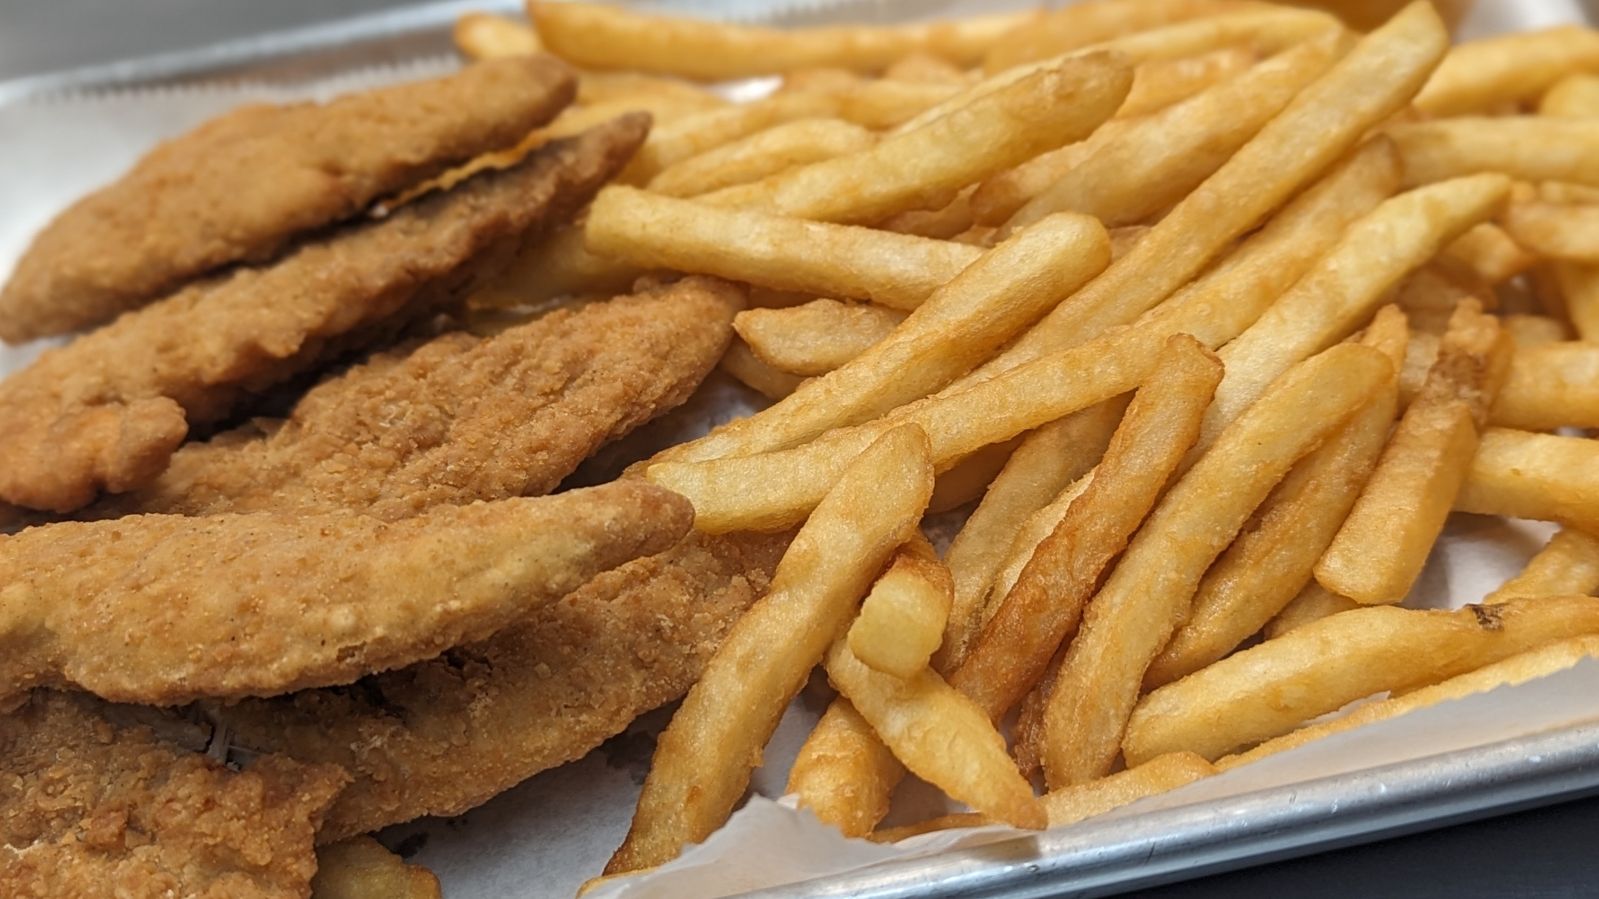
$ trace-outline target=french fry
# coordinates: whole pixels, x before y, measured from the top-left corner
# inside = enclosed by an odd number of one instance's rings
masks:
[[[1379,702],[1365,705],[1343,716],[1308,726],[1265,742],[1248,751],[1218,759],[1216,768],[1227,770],[1357,727],[1369,725],[1420,709],[1505,686],[1524,683],[1568,669],[1582,661],[1599,655],[1599,638],[1585,636],[1553,643],[1500,660],[1471,672]]]
[[[1085,139],[1040,154],[1012,168],[998,173],[982,182],[972,194],[971,206],[975,223],[987,225],[1002,225],[1025,205],[1100,151],[1140,126],[1141,120],[1116,119],[1105,123]]]
[[[1564,76],[1574,71],[1599,71],[1599,34],[1586,27],[1566,26],[1537,31],[1523,32],[1464,43],[1453,49],[1414,101],[1419,110],[1436,118],[1489,111],[1510,103],[1538,97]]]
[[[743,341],[733,341],[720,362],[721,368],[736,379],[771,400],[778,401],[793,393],[805,379],[799,376],[778,370],[757,357]]]
[[[918,534],[896,553],[887,571],[878,578],[863,601],[858,616],[849,628],[846,640],[849,652],[869,668],[910,680],[927,667],[933,652],[940,642],[952,599],[953,586],[949,572],[925,538]]]
[[[1599,227],[1599,207],[1562,204],[1533,201],[1513,203],[1509,206],[1503,220],[1504,228],[1517,243],[1537,254],[1556,259],[1599,264],[1599,235],[1594,234]]]
[[[819,820],[840,830],[845,836],[866,837],[889,810],[893,792],[906,771],[865,719],[843,698],[835,698],[800,749],[789,775],[785,793],[796,795],[798,807],[811,811]]]
[[[1407,275],[1394,290],[1393,301],[1407,316],[1412,326],[1420,333],[1439,336],[1447,327],[1449,318],[1458,306],[1465,302],[1475,302],[1486,309],[1496,298],[1496,294],[1469,272],[1456,270],[1436,259]]]
[[[1501,324],[1510,336],[1518,351],[1565,342],[1570,339],[1570,332],[1566,323],[1554,317],[1545,315],[1513,314],[1501,316]],[[1535,368],[1539,365],[1543,364],[1541,360],[1528,366]],[[1513,362],[1512,371],[1516,368]]]
[[[1214,355],[1192,340],[1174,337],[1166,350],[1168,358],[1138,390],[1093,477],[1057,527],[1034,550],[1014,586],[1009,590],[962,663],[950,677],[950,684],[974,700],[994,720],[1002,718],[1043,675],[1058,648],[1072,635],[1103,571],[1122,550],[1161,495],[1170,476],[1198,434],[1199,424],[1222,370]]]
[[[1591,594],[1599,589],[1599,540],[1583,531],[1567,527],[1556,532],[1542,549],[1530,559],[1522,571],[1507,581],[1484,599],[1484,604],[1495,604],[1519,597],[1578,594]]]
[[[1404,356],[1405,318],[1392,307],[1386,307],[1364,343],[1382,350],[1395,369],[1387,383],[1329,440],[1299,463],[1265,501],[1250,528],[1244,531],[1208,570],[1196,590],[1188,618],[1147,671],[1144,681],[1146,691],[1176,680],[1225,656],[1272,620],[1311,581],[1313,568],[1356,502],[1388,438],[1398,403],[1397,369]]]
[[[1471,228],[1442,251],[1441,258],[1450,263],[1465,268],[1490,285],[1497,285],[1529,269],[1538,262],[1537,257],[1518,244],[1502,229],[1492,223],[1482,223]]]
[[[970,230],[975,223],[970,201],[975,188],[967,188],[942,207],[930,210],[916,210],[895,215],[881,222],[878,227],[884,230],[940,239],[952,239]]]
[[[936,514],[956,509],[980,498],[1006,464],[1018,441],[1012,440],[986,446],[960,460],[939,474],[935,486],[933,498],[929,504],[929,514]]]
[[[967,74],[962,68],[943,58],[929,53],[917,51],[902,57],[884,70],[882,77],[886,80],[945,85],[964,87],[970,82]]]
[[[1599,265],[1571,264],[1555,264],[1554,269],[1554,278],[1572,324],[1579,338],[1589,341],[1599,341]]]
[[[980,249],[951,242],[744,210],[720,208],[701,201],[679,199],[614,184],[602,190],[592,203],[584,232],[585,245],[593,255],[637,271],[660,269],[709,274],[778,290],[874,301],[898,309],[913,310],[984,255]]]
[[[1020,828],[1041,829],[1049,824],[1044,808],[1033,792],[1032,786],[1018,773],[1007,752],[1004,739],[977,706],[925,667],[912,677],[903,678],[873,670],[853,655],[845,641],[836,641],[826,655],[827,676],[906,767],[953,798],[999,820]]]
[[[667,169],[692,158],[788,122],[835,115],[838,105],[836,98],[824,93],[801,92],[777,94],[753,102],[703,110],[656,127],[631,160],[621,179],[628,183],[647,183]]]
[[[1345,47],[1342,34],[1333,33],[1291,48],[1186,100],[1137,122],[1073,168],[1011,216],[999,233],[1003,235],[1057,211],[1076,211],[1099,217],[1107,227],[1139,222],[1180,200],[1213,173],[1292,100],[1299,91],[1329,68]]]
[[[1369,607],[1330,616],[1243,651],[1143,697],[1129,724],[1123,749],[1128,765],[1135,765],[1165,753],[1187,750],[1213,760],[1292,731],[1303,723],[1370,695],[1428,686],[1556,641],[1599,633],[1599,600],[1591,597],[1543,597],[1489,606],[1472,605],[1451,611],[1413,610],[1390,607]]]
[[[933,487],[926,437],[912,426],[888,431],[851,462],[828,496],[798,532],[775,572],[769,592],[738,620],[662,734],[627,837],[605,868],[607,875],[636,870],[671,860],[689,843],[702,840],[723,823],[746,788],[750,774],[785,708],[853,615],[863,594],[894,550],[915,532]]]
[[[1584,530],[1599,531],[1599,441],[1490,427],[1483,434],[1455,506],[1458,511],[1561,522]]]
[[[1599,343],[1561,341],[1532,345],[1518,345],[1506,380],[1492,409],[1491,420],[1496,425],[1527,430],[1552,430],[1563,427],[1599,427]]]
[[[471,60],[484,60],[517,55],[530,55],[540,52],[541,46],[534,31],[527,25],[509,18],[480,12],[469,12],[458,18],[452,27],[452,38],[458,50]]]
[[[1324,75],[1312,83],[1221,168],[1163,218],[1130,253],[1063,304],[973,377],[985,377],[1135,319],[1189,281],[1228,244],[1259,222],[1339,158],[1370,128],[1405,105],[1442,55],[1448,38],[1435,12],[1426,3],[1416,3],[1363,39]]]
[[[876,139],[869,131],[855,124],[836,119],[816,118],[791,121],[711,149],[666,168],[649,181],[649,190],[671,196],[690,197],[761,179],[793,166],[806,164],[862,150],[872,145]]]
[[[533,0],[527,5],[530,17],[549,51],[576,64],[597,69],[629,69],[710,81],[736,79],[816,67],[838,67],[863,72],[879,72],[911,52],[928,53],[966,67],[979,61],[996,39],[1032,17],[1029,13],[982,16],[927,24],[873,27],[856,26],[776,29],[673,17],[653,16],[601,4],[571,4]]]
[[[1392,365],[1380,351],[1357,345],[1339,345],[1290,369],[1257,403],[1244,413],[1164,496],[1085,611],[1077,637],[1068,648],[1050,695],[1045,715],[1044,770],[1052,789],[1104,776],[1113,764],[1147,669],[1184,618],[1199,580],[1274,486],[1298,460],[1317,447],[1391,377]],[[1318,409],[1320,416],[1306,420],[1305,408]]]
[[[826,91],[819,91],[836,105],[836,115],[843,120],[874,130],[896,129],[933,107],[948,100],[961,92],[962,88],[954,85],[919,83],[882,79],[866,81],[848,88],[836,88]]]
[[[1190,57],[1151,60],[1136,67],[1132,89],[1117,113],[1117,118],[1134,118],[1158,112],[1246,69],[1256,62],[1255,54],[1244,46],[1225,47]]]
[[[783,449],[810,439],[830,429],[866,421],[935,391],[972,368],[1105,266],[1109,256],[1108,240],[1101,225],[1087,217],[1064,215],[1044,220],[991,250],[934,293],[890,335],[847,364],[798,388],[789,398],[755,415],[731,422],[696,441],[680,445],[656,457],[660,460],[697,461]],[[600,209],[611,194],[602,191],[590,220],[591,241]]]
[[[1330,591],[1367,605],[1399,602],[1409,593],[1441,531],[1476,449],[1478,436],[1508,368],[1512,346],[1495,319],[1468,302],[1456,311],[1442,339],[1439,354],[1415,402],[1408,407],[1344,523],[1315,567],[1315,579]]]
[[[1220,351],[1228,371],[1209,414],[1200,446],[1205,446],[1260,395],[1261,391],[1288,366],[1342,339],[1361,325],[1383,299],[1387,290],[1469,227],[1495,214],[1510,186],[1502,176],[1485,175],[1451,181],[1401,194],[1387,201],[1351,227],[1329,253],[1240,336]]]
[[[650,97],[669,98],[677,101],[685,108],[709,109],[728,105],[729,101],[711,90],[681,80],[628,72],[582,72],[579,78],[577,103],[584,105],[608,104],[617,101],[629,101]]]
[[[1244,5],[1226,0],[1155,0],[1151,2],[1127,3],[1114,0],[1095,0],[1055,10],[1040,18],[1016,27],[997,41],[984,60],[984,68],[991,73],[1054,56],[1138,32],[1238,9]]]
[[[1407,184],[1415,186],[1483,172],[1497,172],[1525,181],[1562,181],[1599,187],[1599,121],[1525,116],[1467,117],[1392,125],[1385,132],[1396,142],[1403,160]]]
[[[1599,115],[1599,74],[1578,72],[1564,75],[1545,93],[1539,104],[1539,113],[1545,115],[1572,117],[1583,117]]]
[[[1095,473],[1091,470],[1064,489],[1045,506],[1025,519],[1017,529],[1002,565],[995,574],[988,599],[982,610],[981,624],[986,626],[998,610],[1002,601],[1014,588],[1039,545],[1059,527],[1076,501],[1091,486]]]
[[[373,899],[380,896],[389,899],[439,899],[442,894],[437,877],[425,868],[409,864],[370,837],[359,836],[318,847],[316,872],[311,882],[311,899]]]
[[[844,365],[887,337],[905,318],[904,312],[880,305],[841,302],[829,299],[819,299],[802,305],[781,309],[749,309],[735,316],[734,327],[759,358],[780,370],[803,376],[821,375]]]
[[[1312,622],[1342,612],[1364,607],[1353,600],[1333,594],[1312,580],[1286,607],[1265,626],[1262,633],[1266,640],[1274,639]]]

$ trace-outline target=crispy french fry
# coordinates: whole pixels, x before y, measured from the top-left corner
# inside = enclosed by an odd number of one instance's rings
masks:
[[[1490,285],[1497,285],[1531,268],[1538,261],[1537,257],[1518,244],[1502,229],[1491,223],[1482,223],[1471,228],[1442,251],[1441,259],[1465,268]]]
[[[1415,106],[1423,112],[1438,117],[1484,112],[1514,102],[1538,97],[1559,79],[1575,71],[1599,71],[1599,34],[1586,27],[1566,26],[1537,31],[1523,32],[1464,43],[1453,49],[1417,97]]]
[[[640,98],[656,97],[675,99],[685,108],[707,109],[729,105],[727,99],[703,87],[676,79],[626,72],[583,72],[579,76],[577,102],[584,105],[607,104],[617,101],[634,101]]]
[[[805,92],[778,94],[752,102],[702,110],[656,127],[630,163],[622,178],[629,183],[646,183],[676,164],[787,122],[835,115],[838,101],[829,94]]]
[[[1567,527],[1559,530],[1516,576],[1508,580],[1483,600],[1487,604],[1495,604],[1519,597],[1531,597],[1552,595],[1591,594],[1599,589],[1599,539],[1577,529]]]
[[[699,440],[680,445],[656,457],[660,460],[697,461],[783,449],[810,439],[830,429],[866,421],[937,390],[975,366],[1105,266],[1109,256],[1108,240],[1101,225],[1087,217],[1062,215],[1038,223],[983,256],[930,296],[889,336],[847,364],[798,388],[789,398],[753,416],[727,423]],[[603,192],[595,207],[603,206],[607,196]]]
[[[1468,117],[1393,125],[1386,132],[1395,141],[1403,159],[1407,184],[1418,185],[1484,172],[1497,172],[1527,181],[1553,180],[1599,187],[1599,121],[1526,116]]]
[[[926,52],[916,51],[901,58],[884,70],[883,78],[888,80],[958,86],[965,87],[969,81],[967,74],[963,69],[946,59]]]
[[[975,188],[966,188],[945,206],[931,210],[916,210],[895,215],[878,224],[881,229],[894,232],[943,239],[952,239],[971,229],[974,223],[971,200]]]
[[[822,821],[853,837],[865,837],[888,812],[894,789],[905,775],[905,768],[883,743],[868,722],[842,697],[834,700],[802,746],[789,773],[786,792],[797,797],[799,807],[811,811]]]
[[[974,65],[1000,36],[1033,17],[1028,13],[981,16],[926,24],[872,27],[854,26],[781,29],[649,15],[602,4],[571,4],[533,0],[527,9],[541,38],[553,53],[576,64],[599,69],[629,69],[711,81],[751,77],[813,67],[837,67],[864,72],[879,72],[911,52],[928,53],[961,65]]]
[[[951,685],[973,699],[995,721],[1003,717],[1043,675],[1058,648],[1076,629],[1085,604],[1112,560],[1120,554],[1159,497],[1193,440],[1222,370],[1214,355],[1192,340],[1173,337],[1165,361],[1138,390],[1093,477],[1059,524],[1038,546],[968,654],[950,678]]]
[[[1408,317],[1411,324],[1418,332],[1433,335],[1441,334],[1447,327],[1449,318],[1462,303],[1473,302],[1486,309],[1497,299],[1495,292],[1468,271],[1456,270],[1436,259],[1406,276],[1394,290],[1393,301]]]
[[[1599,207],[1549,203],[1533,201],[1512,203],[1507,209],[1503,221],[1504,228],[1519,245],[1545,257],[1587,263],[1599,263],[1599,212]]]
[[[984,255],[980,249],[952,242],[744,210],[719,208],[700,201],[679,199],[617,185],[604,188],[592,203],[584,232],[587,249],[594,255],[639,271],[652,269],[711,274],[778,290],[870,300],[898,309],[914,309]]]
[[[1240,9],[1243,4],[1229,0],[1155,0],[1151,2],[1129,3],[1112,0],[1094,0],[1055,10],[1039,19],[1018,26],[1000,38],[986,56],[983,67],[992,73],[1142,31]]]
[[[1330,345],[1356,330],[1381,302],[1387,290],[1465,230],[1492,215],[1503,201],[1510,184],[1501,176],[1486,175],[1451,181],[1405,193],[1388,200],[1352,227],[1316,266],[1265,312],[1256,323],[1220,351],[1228,371],[1209,414],[1200,446],[1205,446],[1260,395],[1262,389],[1290,365]]]
[[[721,368],[740,382],[773,401],[779,401],[791,394],[804,382],[804,378],[777,369],[758,358],[743,341],[733,341],[720,362]]]
[[[925,436],[912,426],[889,431],[851,462],[828,496],[800,530],[776,570],[769,592],[739,619],[661,735],[628,836],[605,868],[608,875],[668,862],[688,843],[702,840],[723,823],[746,788],[750,774],[785,708],[852,616],[862,595],[893,551],[914,533],[932,490],[933,475]]]
[[[1146,691],[1181,678],[1225,656],[1273,619],[1311,580],[1313,567],[1339,530],[1381,454],[1395,415],[1398,399],[1397,367],[1403,360],[1404,317],[1392,307],[1383,309],[1381,332],[1368,335],[1367,346],[1390,340],[1388,332],[1398,328],[1398,346],[1381,348],[1395,369],[1388,382],[1326,443],[1300,462],[1264,502],[1251,528],[1243,532],[1206,573],[1194,596],[1189,616],[1145,674]]]
[[[525,24],[505,17],[479,12],[471,12],[458,17],[452,29],[452,38],[458,50],[469,59],[481,60],[520,55],[530,55],[540,52],[541,46],[532,28]]]
[[[1405,412],[1353,508],[1315,568],[1316,580],[1330,591],[1364,604],[1395,603],[1403,599],[1417,578],[1445,522],[1476,449],[1479,431],[1507,373],[1512,346],[1495,319],[1468,302],[1455,313],[1441,341],[1439,354],[1417,398]]]
[[[1582,117],[1599,115],[1599,75],[1579,72],[1565,75],[1545,93],[1539,104],[1539,113],[1545,115],[1572,117]]]
[[[370,837],[360,836],[317,847],[317,871],[311,882],[311,899],[438,899],[442,895],[437,877],[426,868],[409,864]]]
[[[1256,62],[1255,54],[1244,46],[1222,48],[1194,56],[1171,59],[1158,59],[1143,63],[1136,68],[1133,85],[1117,114],[1118,118],[1133,118],[1158,112],[1199,92],[1218,82],[1246,69]]]
[[[949,572],[925,538],[918,534],[896,553],[887,571],[878,578],[863,601],[859,614],[849,629],[846,640],[849,652],[870,668],[909,680],[926,668],[934,650],[938,647],[951,604],[953,587]]]
[[[1565,342],[1570,339],[1570,333],[1565,321],[1546,315],[1512,314],[1501,316],[1501,324],[1510,336],[1518,351]],[[1544,363],[1540,361],[1531,365],[1535,368]],[[1538,354],[1529,354],[1528,359]],[[1512,371],[1516,370],[1513,363]]]
[[[1081,495],[1085,493],[1094,480],[1094,472],[1091,470],[1065,488],[1046,505],[1025,519],[1017,530],[1002,564],[995,574],[988,598],[981,611],[980,623],[986,626],[998,610],[1002,601],[1014,588],[1038,547],[1066,518],[1071,507]]]
[[[1363,39],[1330,70],[1306,88],[1231,159],[1171,211],[1125,256],[1048,316],[974,377],[985,377],[1137,318],[1191,279],[1228,244],[1256,224],[1339,158],[1369,129],[1405,104],[1444,52],[1448,37],[1436,14],[1426,3],[1417,3]]]
[[[904,320],[905,314],[898,310],[874,304],[845,303],[829,299],[819,299],[802,305],[780,309],[749,309],[735,316],[734,328],[761,360],[783,371],[802,376],[822,375],[847,363],[881,341]]]
[[[1182,620],[1203,574],[1288,470],[1344,423],[1392,374],[1392,365],[1380,351],[1357,345],[1338,345],[1292,368],[1243,414],[1164,496],[1085,611],[1079,632],[1067,651],[1045,710],[1044,770],[1052,789],[1089,780],[1109,772],[1148,668]],[[1319,409],[1320,416],[1306,420],[1305,408]]]
[[[625,291],[640,273],[636,270],[590,254],[584,248],[584,234],[582,226],[569,225],[558,228],[529,245],[513,258],[501,273],[471,295],[470,302],[473,306],[493,308],[511,308],[536,305],[564,297],[590,294],[611,295]]]
[[[1424,687],[1559,640],[1599,633],[1599,599],[1583,596],[1525,599],[1492,606],[1468,606],[1452,611],[1413,610],[1388,607],[1369,607],[1330,616],[1243,651],[1143,697],[1129,724],[1123,749],[1128,764],[1134,765],[1168,752],[1187,750],[1213,760],[1288,732],[1310,720],[1373,694]]]
[[[649,181],[649,190],[671,196],[690,197],[761,179],[793,166],[806,164],[866,149],[875,142],[874,135],[859,125],[832,118],[813,118],[790,121],[714,148],[665,168]]]
[[[1599,265],[1569,264],[1557,264],[1554,268],[1554,277],[1573,326],[1580,338],[1590,341],[1599,341]]]
[[[1458,511],[1555,521],[1591,531],[1599,531],[1599,440],[1533,433],[1503,428],[1488,428],[1483,434],[1455,506]]]
[[[1104,124],[1084,140],[1042,153],[1014,167],[998,173],[982,182],[972,194],[971,206],[975,223],[1000,226],[1028,203],[1105,147],[1116,142],[1142,124],[1142,120],[1116,119]]]
[[[1599,638],[1586,636],[1558,642],[1505,658],[1471,672],[1379,702],[1365,705],[1343,716],[1308,726],[1265,742],[1248,751],[1218,759],[1216,768],[1228,770],[1339,732],[1385,720],[1423,708],[1505,686],[1524,683],[1568,669],[1582,661],[1599,655]]]
[[[1018,441],[1011,440],[984,447],[962,459],[939,474],[929,509],[930,514],[950,511],[979,499],[1006,464]]]
[[[1274,639],[1302,626],[1329,616],[1364,607],[1353,600],[1333,594],[1312,580],[1286,607],[1265,626],[1263,633],[1264,639]]]
[[[1491,420],[1496,425],[1527,430],[1552,430],[1562,427],[1599,427],[1599,343],[1562,341],[1531,345],[1518,345],[1506,380],[1492,409]]]
[[[1182,199],[1228,160],[1311,81],[1321,75],[1345,49],[1344,35],[1335,33],[1291,48],[1194,96],[1132,125],[1012,215],[1001,230],[1002,235],[1057,211],[1076,211],[1096,216],[1108,227],[1139,222]]]
[[[908,679],[873,670],[853,655],[845,641],[836,641],[826,655],[827,676],[907,768],[957,800],[1016,827],[1040,829],[1048,825],[1047,815],[1029,783],[1018,773],[1006,750],[1005,741],[980,708],[925,667]]]
[[[847,88],[837,87],[827,90],[812,89],[829,98],[836,107],[836,115],[843,120],[874,130],[896,129],[931,108],[959,94],[963,88],[953,85],[918,83],[882,79],[865,81]]]

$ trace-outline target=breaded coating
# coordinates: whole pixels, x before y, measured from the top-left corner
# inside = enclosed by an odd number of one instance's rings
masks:
[[[238,108],[154,149],[118,180],[71,205],[37,236],[0,294],[0,338],[13,343],[97,325],[170,292],[194,278],[229,263],[263,261],[278,252],[294,235],[351,217],[375,201],[486,152],[515,144],[566,106],[576,94],[573,74],[561,61],[545,56],[510,58],[475,65],[447,77],[348,95],[327,104],[251,105]]]
[[[41,692],[12,714],[0,718],[0,895],[13,899],[84,897],[219,899],[304,899],[316,867],[313,840],[325,810],[348,777],[334,765],[304,765],[279,756],[264,756],[238,772],[156,736],[146,727],[115,725],[102,714],[104,706],[86,698]]]
[[[409,864],[370,837],[361,836],[317,848],[317,872],[311,883],[311,899],[441,899],[440,885],[435,875],[423,867]]]
[[[690,278],[637,295],[555,312],[488,338],[452,332],[408,352],[385,353],[308,391],[286,420],[251,426],[179,449],[167,471],[149,487],[110,498],[88,511],[93,517],[153,512],[200,515],[224,512],[353,510],[394,521],[433,506],[547,493],[597,449],[685,400],[714,367],[730,339],[732,318],[743,302],[739,287],[709,278]]]
[[[565,595],[603,571],[672,546],[692,527],[693,509],[681,496],[641,482],[621,482],[547,497],[441,507],[404,521],[386,522],[354,513],[260,513],[199,518],[149,515],[94,522],[48,523],[0,540],[0,704],[34,686],[73,685],[114,701],[175,705],[202,697],[268,696],[308,687],[350,683],[361,676],[430,658],[455,645],[484,639]]]
[[[539,772],[579,758],[646,711],[684,695],[736,619],[764,592],[789,538],[771,535],[693,536],[671,551],[605,573],[564,599],[532,611],[528,623],[501,632],[488,641],[455,649],[437,659],[362,680],[354,685],[207,709],[232,731],[234,746],[285,754],[303,761],[337,763],[355,777],[329,814],[318,839],[328,842],[429,814],[460,814]]]
[[[327,240],[306,244],[268,268],[244,270],[184,290],[40,357],[34,364],[0,383],[0,501],[44,511],[69,512],[88,504],[99,491],[124,492],[148,483],[161,474],[192,422],[214,421],[226,415],[243,395],[266,388],[311,367],[330,352],[376,338],[464,296],[487,273],[497,270],[532,231],[570,216],[631,156],[649,128],[647,115],[624,116],[570,139],[547,145],[513,168],[483,173],[450,190],[405,205],[383,220],[346,227]]]

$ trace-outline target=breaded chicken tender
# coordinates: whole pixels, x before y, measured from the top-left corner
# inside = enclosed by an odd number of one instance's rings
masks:
[[[208,697],[268,696],[306,687],[349,683],[362,675],[424,660],[463,642],[482,640],[620,564],[668,549],[692,527],[693,509],[680,495],[640,482],[620,482],[548,497],[440,507],[416,517],[390,523],[354,513],[257,513],[203,517],[143,515],[104,521],[47,524],[0,539],[0,704],[35,686],[76,686],[111,700],[164,705]]]
[[[482,173],[451,190],[410,203],[380,221],[349,226],[327,240],[306,244],[268,268],[239,270],[224,278],[192,286],[40,357],[34,364],[0,383],[0,502],[46,511],[69,512],[90,503],[100,491],[126,492],[159,477],[192,423],[217,421],[243,397],[312,367],[332,352],[374,340],[461,298],[544,224],[566,219],[627,161],[648,131],[647,115],[626,115],[571,139],[547,145],[513,168]]]
[[[354,216],[377,200],[481,154],[515,144],[570,103],[576,92],[573,74],[562,62],[546,56],[510,58],[483,63],[442,78],[357,93],[324,104],[252,105],[238,108],[154,149],[116,182],[77,201],[38,235],[0,294],[0,338],[13,343],[101,324],[172,291],[196,277],[233,262],[259,262],[277,254],[294,235]]]

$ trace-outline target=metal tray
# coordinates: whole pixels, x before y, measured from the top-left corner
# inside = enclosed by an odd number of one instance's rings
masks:
[[[866,898],[1099,896],[1428,829],[1599,793],[1599,723],[1218,800],[1100,822],[920,859],[885,863],[864,870],[746,894],[752,897],[861,897]],[[180,52],[0,82],[0,105],[66,95],[220,82],[291,82],[346,71],[407,63],[451,53],[450,25],[467,10],[514,11],[517,0],[445,0]],[[771,22],[874,21],[939,11],[943,3],[854,0],[789,0],[773,4],[754,0],[691,0],[648,5]],[[1591,20],[1596,0],[1582,0]]]

